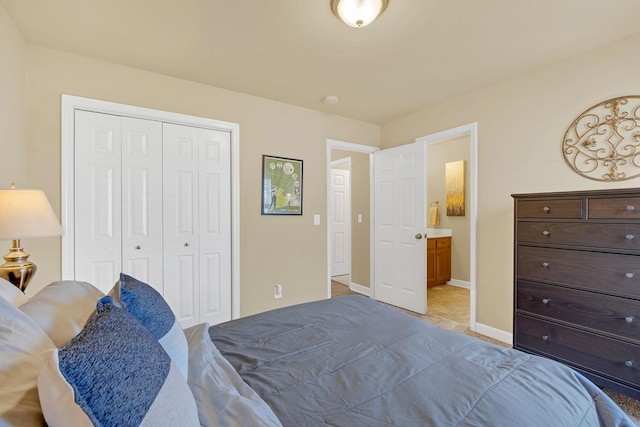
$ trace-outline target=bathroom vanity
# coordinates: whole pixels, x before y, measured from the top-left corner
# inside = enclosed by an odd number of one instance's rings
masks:
[[[451,279],[451,230],[447,229],[427,229],[426,237],[427,245],[426,257],[427,265],[427,287],[445,284]]]

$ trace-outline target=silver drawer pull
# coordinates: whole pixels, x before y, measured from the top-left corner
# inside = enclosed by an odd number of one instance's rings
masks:
[[[550,234],[551,233],[547,230],[544,230],[542,233],[543,235],[548,237]]]
[[[635,209],[635,207],[631,205],[630,205],[626,207],[626,210],[629,211],[634,211]]]
[[[549,336],[547,335],[543,335],[542,338],[543,341],[547,341],[549,340]]]
[[[626,272],[628,273],[625,273],[625,277],[629,279],[631,279],[635,277],[634,273],[630,272]]]
[[[625,362],[625,366],[629,367],[633,367],[633,361],[629,360],[628,360],[626,361]]]
[[[628,234],[624,237],[628,240],[632,240],[636,237],[635,236],[631,234]]]
[[[551,208],[547,206],[546,205],[543,209],[544,212],[549,213],[551,212]]]
[[[628,316],[624,318],[627,323],[632,323],[634,321],[634,317],[632,316]]]
[[[545,298],[543,298],[542,301],[542,303],[546,305],[549,304],[550,300],[551,299]]]
[[[543,263],[542,261],[542,266],[546,268],[548,268],[550,265],[550,263],[546,261],[544,261]]]

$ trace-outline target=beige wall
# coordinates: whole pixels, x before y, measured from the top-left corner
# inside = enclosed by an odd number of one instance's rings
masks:
[[[326,158],[326,140],[330,138],[375,146],[379,144],[380,127],[247,95],[30,45],[28,49],[29,67],[30,140],[34,142],[28,149],[34,165],[28,180],[32,186],[44,189],[58,213],[60,206],[60,97],[63,93],[238,123],[240,127],[240,222],[241,316],[295,303],[325,298],[327,293],[326,242]],[[260,182],[262,153],[304,160],[303,215],[294,217],[260,215]],[[40,267],[29,292],[34,292],[49,282],[60,277],[60,248],[59,239],[52,243],[42,239],[30,245],[32,257]],[[276,283],[283,284],[283,299],[274,300],[273,289]],[[313,226],[313,214],[322,215],[321,226]]]
[[[27,48],[24,41],[3,9],[0,9],[0,150],[2,157],[2,164],[0,168],[0,188],[8,188],[12,181],[19,187],[26,187],[29,163],[27,161],[28,142],[27,137],[27,82],[26,78],[27,64]],[[10,245],[10,241],[8,244],[2,243],[0,247],[0,251],[3,256]]]
[[[333,149],[331,154],[333,160],[351,157],[351,222],[352,230],[351,242],[352,246],[351,263],[351,282],[366,287],[370,287],[370,232],[371,228],[370,213],[370,154]],[[362,223],[357,222],[358,214],[362,214]]]
[[[561,138],[570,122],[581,112],[606,98],[637,93],[640,66],[640,36],[635,36],[556,64],[549,65],[397,120],[380,127],[225,90],[25,44],[1,7],[0,12],[0,52],[3,58],[0,70],[0,147],[13,158],[0,169],[0,187],[9,180],[44,189],[58,214],[60,210],[60,94],[64,93],[240,123],[241,187],[241,310],[243,315],[326,296],[326,209],[325,146],[327,138],[388,148],[412,142],[417,137],[472,122],[478,122],[478,233],[477,322],[509,332],[512,328],[513,205],[510,194],[518,192],[568,190],[640,186],[637,179],[611,185],[581,178],[566,166],[560,152]],[[262,153],[304,159],[304,215],[300,217],[263,217],[259,214],[260,194],[260,162]],[[37,239],[24,244],[39,267],[32,292],[60,277],[60,239]],[[284,298],[273,300],[273,283],[283,283]],[[312,226],[314,213],[323,216],[322,226]]]
[[[469,174],[470,144],[468,136],[461,137],[430,144],[426,148],[427,162],[427,207],[436,200],[439,202],[440,224],[436,228],[452,229],[451,253],[452,257],[451,274],[452,279],[466,282],[470,282],[470,232],[469,207],[470,197]],[[465,197],[466,216],[446,216],[446,191],[445,168],[446,163],[460,160],[465,160]]]
[[[561,153],[561,144],[564,133],[574,118],[594,104],[618,96],[639,94],[638,76],[640,72],[640,36],[634,36],[558,63],[540,68],[384,125],[382,131],[382,147],[386,148],[412,142],[414,138],[473,122],[478,122],[477,322],[506,331],[512,331],[513,289],[513,209],[512,193],[565,190],[629,187],[640,186],[639,179],[616,183],[601,183],[581,177],[567,167]]]

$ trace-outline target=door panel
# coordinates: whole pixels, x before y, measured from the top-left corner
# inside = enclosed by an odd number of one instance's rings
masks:
[[[198,128],[164,123],[163,128],[163,204],[164,274],[165,288],[164,297],[183,327],[187,327],[198,323],[197,296],[196,291],[199,278],[198,252],[199,252],[197,195],[198,191]]]
[[[162,124],[156,121],[128,118],[122,118],[122,271],[154,287],[159,293],[163,294],[162,253]]]
[[[350,176],[349,171],[338,169],[331,169],[331,180],[332,186],[331,190],[332,204],[331,208],[332,216],[331,230],[332,234],[332,266],[331,275],[333,276],[350,274],[351,266],[350,217],[351,213],[350,186]]]
[[[375,217],[374,240],[375,262],[375,299],[422,314],[426,313],[426,298],[425,245],[422,234],[425,229],[425,189],[424,148],[422,144],[411,144],[403,146],[379,151],[374,154],[374,172],[375,198],[374,203]]]
[[[231,244],[231,229],[230,134],[227,132],[203,129],[198,130],[199,145],[199,160],[198,167],[201,186],[198,194],[200,251],[200,270],[199,305],[200,321],[215,324],[231,319]]]
[[[117,280],[121,267],[121,120],[118,116],[77,110],[75,114],[75,137],[74,176],[75,198],[74,214],[75,222],[75,269],[74,276],[75,280],[90,282],[106,294]]]

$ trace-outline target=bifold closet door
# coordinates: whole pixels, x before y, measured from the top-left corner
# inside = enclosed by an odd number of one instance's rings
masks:
[[[184,328],[200,322],[218,323],[231,319],[231,227],[230,184],[230,134],[226,132],[165,123],[163,127],[163,154],[164,270],[164,280],[166,284],[164,296]]]
[[[160,293],[164,292],[163,280],[162,195],[162,122],[122,117],[122,198],[121,202],[122,222],[122,271],[152,286]]]
[[[93,284],[105,293],[109,291],[122,271],[147,282],[162,292],[162,182],[161,176],[162,156],[161,122],[76,110],[75,116],[74,171],[74,191],[75,280],[86,281]]]

